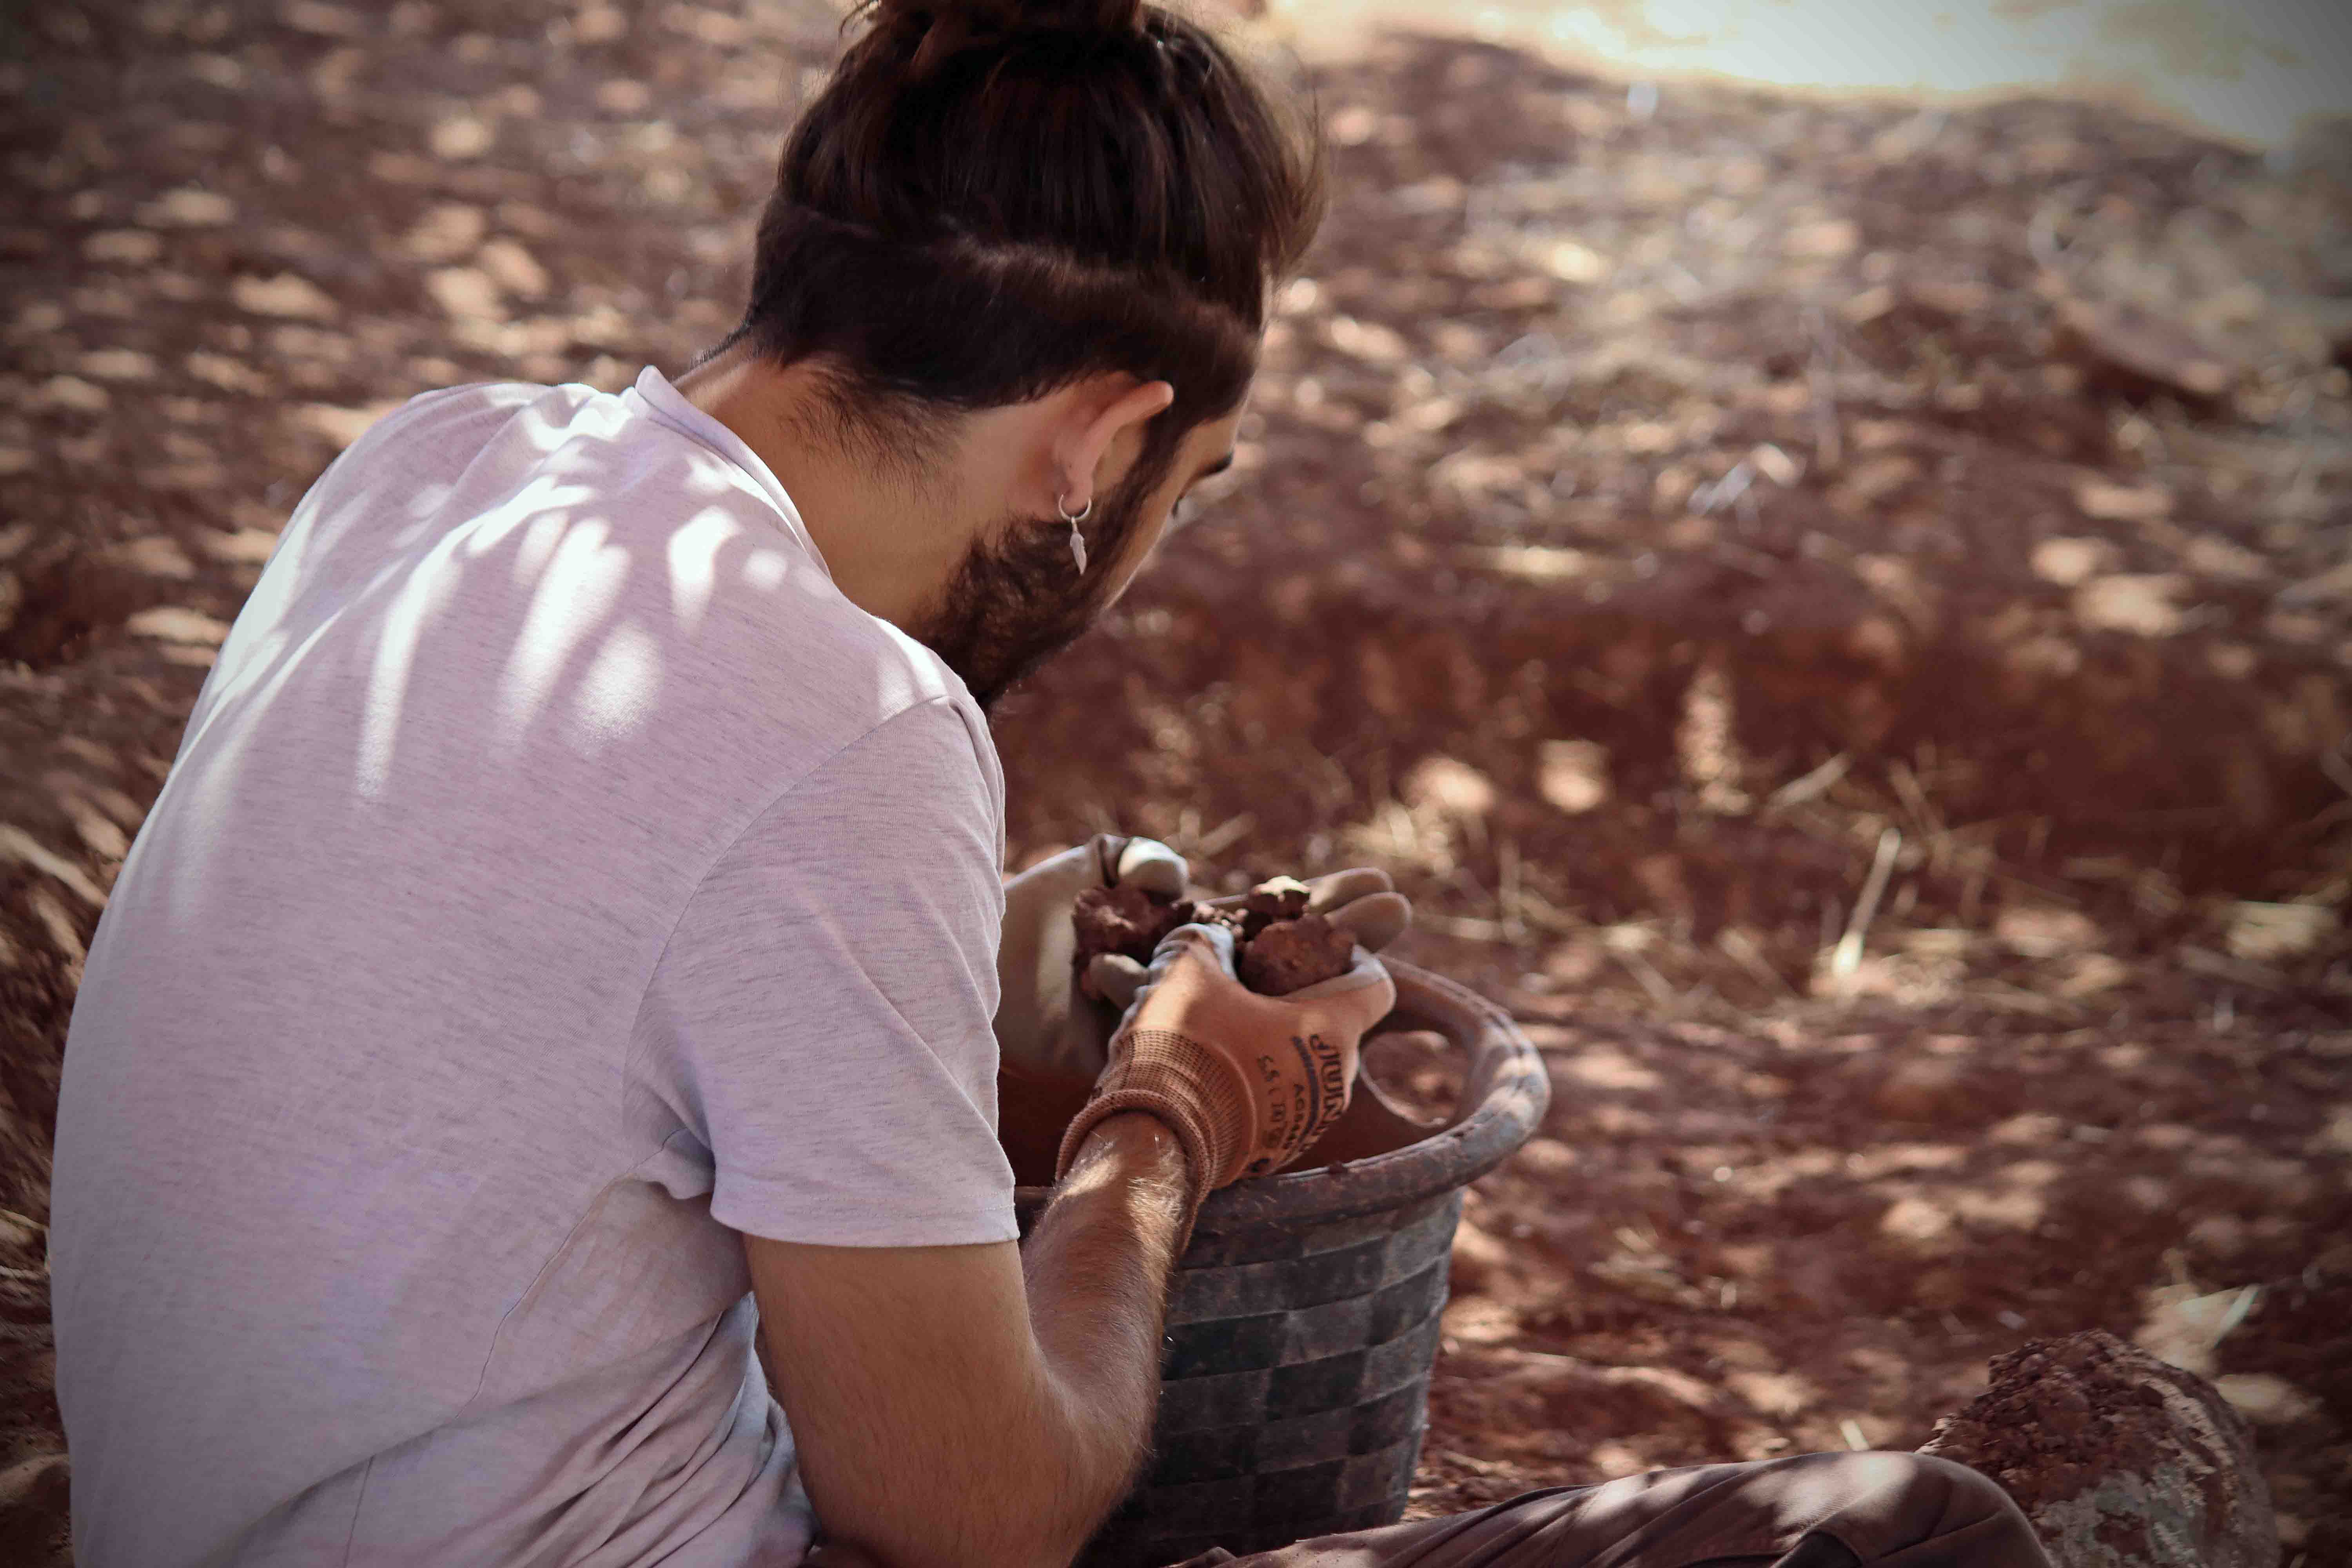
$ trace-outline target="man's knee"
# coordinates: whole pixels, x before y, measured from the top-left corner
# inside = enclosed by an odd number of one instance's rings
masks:
[[[1915,1486],[1939,1489],[1948,1494],[1956,1510],[1964,1510],[1971,1518],[2017,1511],[2007,1491],[1993,1479],[1968,1466],[1939,1457],[1906,1452],[1899,1456],[1918,1472]]]
[[[1951,1555],[1935,1561],[2003,1568],[2022,1568],[2046,1563],[2031,1525],[2009,1493],[1994,1479],[1969,1467],[1939,1457],[1896,1451],[1881,1451],[1854,1457],[1869,1462],[1878,1496],[1869,1512],[1894,1527],[1892,1535],[1907,1546],[1940,1542]]]

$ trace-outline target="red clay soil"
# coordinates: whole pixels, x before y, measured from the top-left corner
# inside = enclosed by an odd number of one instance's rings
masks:
[[[1415,1508],[1429,1511],[1654,1466],[1861,1444],[1911,1447],[1985,1386],[1988,1358],[2092,1327],[2128,1339],[2221,1300],[2238,1309],[2199,1352],[2252,1415],[2290,1568],[2352,1558],[2352,188],[2324,141],[2270,163],[2098,109],[2038,100],[1926,112],[1691,88],[1644,100],[1496,47],[1401,38],[1313,83],[1333,143],[1337,204],[1304,279],[1285,289],[1232,478],[1099,631],[1001,714],[1016,867],[1101,829],[1158,835],[1202,864],[1388,867],[1420,914],[1399,955],[1475,984],[1521,1016],[1552,1067],[1555,1097],[1541,1134],[1470,1196]],[[90,931],[217,647],[296,497],[377,409],[422,389],[490,377],[625,384],[648,362],[675,373],[731,323],[781,130],[838,35],[815,5],[458,0],[247,6],[100,0],[14,11],[0,27],[1,255],[12,301],[0,334],[0,1559],[64,1562],[43,1237],[59,1050]],[[1374,1068],[1441,1097],[1447,1068],[1395,1040]]]
[[[1351,961],[1355,944],[1350,935],[1318,914],[1305,914],[1296,919],[1272,922],[1241,950],[1236,963],[1240,978],[1249,990],[1270,996],[1283,996],[1344,973]]]
[[[2056,1565],[2095,1562],[2099,1554],[2146,1568],[2272,1568],[2280,1559],[2273,1510],[2253,1459],[2251,1426],[2210,1383],[2101,1331],[2090,1330],[2058,1340],[2039,1340],[1992,1360],[1988,1390],[1939,1425],[1925,1450],[1995,1476],[2033,1521]]]
[[[1118,886],[1087,889],[1078,894],[1071,916],[1075,940],[1073,967],[1082,992],[1101,999],[1085,976],[1093,958],[1108,953],[1147,963],[1160,940],[1175,929],[1194,920],[1197,911],[1192,900],[1160,899],[1133,886]]]
[[[2034,1510],[2073,1500],[2115,1472],[2146,1474],[2165,1458],[2164,1401],[2153,1388],[2105,1373],[2101,1355],[2068,1356],[2042,1341],[1992,1359],[1988,1391],[1937,1426],[1935,1450],[1995,1475],[2024,1509]]]
[[[1087,890],[1078,895],[1072,914],[1075,941],[1073,963],[1079,988],[1088,995],[1097,994],[1085,974],[1093,957],[1109,952],[1147,963],[1159,942],[1180,925],[1202,921],[1223,925],[1234,934],[1236,973],[1246,989],[1269,996],[1283,996],[1345,973],[1355,951],[1352,937],[1320,915],[1306,912],[1309,890],[1296,879],[1281,878],[1255,885],[1240,901],[1197,902],[1190,899],[1160,899],[1131,886]]]

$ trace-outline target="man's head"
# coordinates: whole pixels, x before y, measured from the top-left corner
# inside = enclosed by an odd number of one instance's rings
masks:
[[[790,133],[759,232],[751,303],[731,344],[816,388],[822,438],[921,509],[967,519],[958,552],[913,626],[986,701],[1091,624],[1132,578],[1185,487],[1225,458],[1254,374],[1271,286],[1296,266],[1319,219],[1324,197],[1317,147],[1225,49],[1194,23],[1139,0],[867,0],[865,28]],[[1088,564],[1082,574],[1071,556],[1069,514],[1078,514]]]

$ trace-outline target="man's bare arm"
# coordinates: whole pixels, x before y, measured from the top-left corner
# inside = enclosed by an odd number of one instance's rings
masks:
[[[1125,1489],[1141,1455],[1157,1390],[1166,1285],[1189,1202],[1185,1158],[1169,1131],[1152,1116],[1125,1113],[1099,1124],[1022,1250],[1010,1244],[919,1248],[837,1248],[745,1237],[770,1371],[794,1435],[803,1481],[826,1537],[896,1568],[1064,1567]]]
[[[1280,1169],[1345,1110],[1361,1035],[1391,1008],[1395,987],[1377,961],[1359,947],[1347,973],[1278,999],[1249,994],[1234,974],[1233,933],[1220,926],[1182,925],[1161,941],[1091,1097],[1063,1135],[1060,1187],[1021,1258],[1010,1245],[867,1251],[746,1241],[770,1344],[770,1369],[799,1442],[803,1481],[826,1533],[896,1568],[1064,1568],[1134,1472],[1153,1405],[1167,1278],[1202,1194],[1253,1173]]]

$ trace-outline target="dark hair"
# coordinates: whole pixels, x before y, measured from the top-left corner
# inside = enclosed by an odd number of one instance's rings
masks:
[[[817,363],[827,369],[845,433],[862,433],[877,458],[904,459],[938,430],[940,416],[1030,400],[1100,371],[1171,382],[1176,401],[1150,426],[1138,473],[1163,474],[1185,432],[1237,406],[1254,374],[1270,287],[1295,268],[1320,221],[1326,199],[1318,137],[1286,115],[1229,52],[1198,25],[1142,0],[867,0],[850,18],[868,22],[788,136],[759,230],[750,306],[736,334],[773,363]]]

